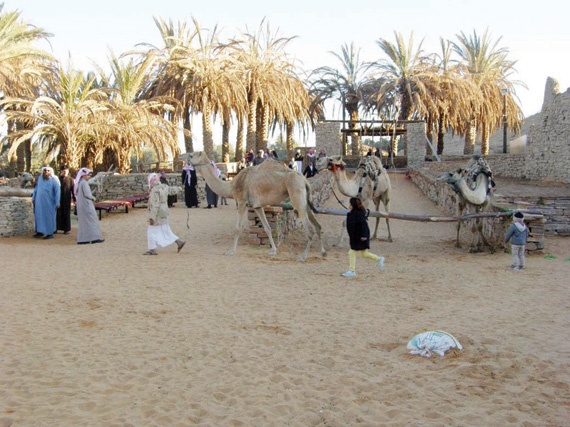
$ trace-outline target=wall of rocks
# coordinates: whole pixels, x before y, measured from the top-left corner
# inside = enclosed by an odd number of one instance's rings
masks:
[[[31,197],[0,197],[0,236],[5,237],[25,235],[34,233],[34,224],[33,206]]]

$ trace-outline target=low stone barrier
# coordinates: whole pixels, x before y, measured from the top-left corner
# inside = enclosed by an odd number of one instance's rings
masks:
[[[411,167],[408,172],[411,179],[428,198],[443,208],[452,215],[456,215],[459,196],[451,186],[443,181],[436,181],[435,176],[428,170],[416,167]],[[549,220],[543,216],[539,209],[533,206],[525,206],[525,210],[535,210],[540,214],[527,216],[526,222],[529,229],[529,237],[526,248],[529,252],[542,250],[545,246],[545,224]],[[505,233],[512,221],[510,217],[503,216],[495,218],[483,218],[483,233],[491,245],[499,247],[505,247],[503,242]],[[492,203],[485,209],[490,212],[504,212],[507,210],[522,209],[522,206],[513,206],[509,207]]]

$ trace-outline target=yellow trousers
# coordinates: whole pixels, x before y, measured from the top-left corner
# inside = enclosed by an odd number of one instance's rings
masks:
[[[351,271],[355,271],[356,259],[356,255],[357,253],[361,253],[362,257],[365,258],[371,259],[377,262],[380,258],[379,256],[372,253],[367,249],[363,250],[355,250],[351,249],[348,251],[349,261],[349,268]]]

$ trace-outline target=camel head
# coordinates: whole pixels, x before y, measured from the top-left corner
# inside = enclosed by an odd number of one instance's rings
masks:
[[[187,163],[197,166],[208,164],[210,163],[210,159],[207,156],[205,152],[201,151],[195,151],[197,152],[186,153],[186,159]]]
[[[333,173],[337,170],[344,170],[346,163],[342,160],[342,156],[338,155],[339,156],[322,157],[317,159],[316,166],[317,170],[321,170],[326,169],[331,170]]]

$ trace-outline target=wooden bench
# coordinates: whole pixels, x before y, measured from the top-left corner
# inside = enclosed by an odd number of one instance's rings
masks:
[[[148,195],[146,194],[139,195],[129,196],[112,200],[107,200],[99,202],[94,203],[95,208],[98,212],[99,220],[101,220],[102,216],[102,211],[110,212],[119,208],[124,207],[126,213],[128,213],[130,207],[135,207],[136,203],[148,201]]]

